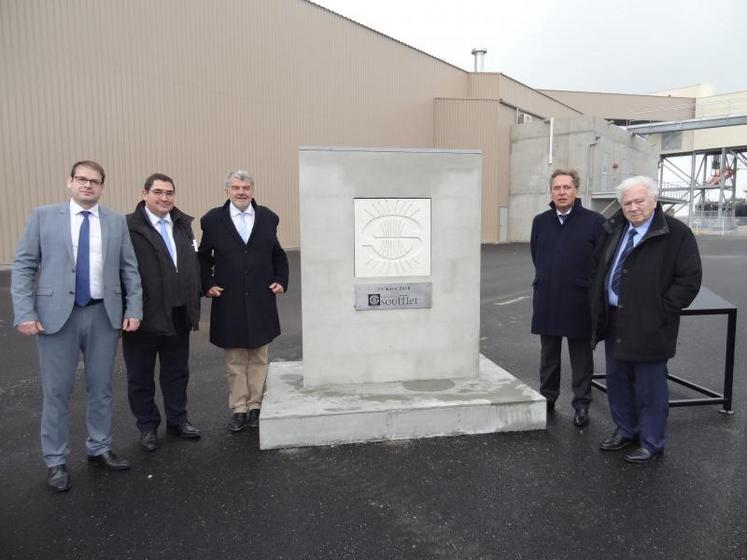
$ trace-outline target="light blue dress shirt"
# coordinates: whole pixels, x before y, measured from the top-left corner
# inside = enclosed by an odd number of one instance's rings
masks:
[[[633,246],[636,247],[643,239],[649,229],[653,219],[654,213],[647,220],[638,227],[634,227],[629,223],[618,245],[615,256],[607,274],[605,283],[609,305],[618,307],[618,295],[611,288],[611,281],[612,275],[615,270],[626,243],[625,242],[630,231],[635,229],[637,232],[633,239]]]

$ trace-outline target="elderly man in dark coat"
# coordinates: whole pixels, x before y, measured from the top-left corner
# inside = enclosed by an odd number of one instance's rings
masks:
[[[258,205],[254,199],[254,180],[246,171],[238,170],[228,174],[225,180],[225,191],[228,199],[223,206],[210,210],[201,219],[202,237],[198,252],[203,292],[212,299],[210,326],[210,342],[224,349],[229,389],[229,405],[232,415],[228,428],[233,432],[242,431],[246,426],[258,427],[261,404],[268,367],[268,344],[281,333],[275,297],[287,290],[289,269],[287,257],[277,238],[278,216],[266,207]]]
[[[576,171],[558,169],[553,172],[550,179],[550,210],[536,216],[532,225],[530,249],[535,270],[533,306],[532,333],[541,335],[540,392],[547,400],[547,411],[553,411],[559,394],[561,371],[561,338],[566,337],[571,361],[574,417],[574,425],[581,427],[588,424],[593,370],[593,354],[590,341],[591,327],[588,293],[590,282],[592,253],[604,220],[600,214],[584,208],[578,196],[579,178]]]
[[[665,447],[668,410],[667,360],[675,355],[681,310],[690,304],[701,288],[702,268],[696,240],[692,232],[685,224],[665,214],[657,201],[658,189],[655,182],[647,177],[637,176],[624,181],[616,188],[622,209],[606,223],[594,257],[594,275],[590,298],[592,310],[592,343],[605,339],[606,375],[610,412],[616,427],[616,431],[599,445],[603,451],[613,451],[623,449],[638,442],[640,446],[623,458],[630,463],[646,463],[660,457]]]

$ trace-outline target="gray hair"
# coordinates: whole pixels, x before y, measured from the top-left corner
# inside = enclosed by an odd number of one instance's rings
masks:
[[[238,169],[229,173],[225,178],[224,183],[225,189],[229,188],[229,184],[232,179],[237,179],[243,182],[250,184],[252,188],[254,188],[255,182],[254,177],[250,176],[248,172],[242,169]]]
[[[645,176],[633,176],[621,182],[616,188],[617,199],[620,204],[622,204],[622,198],[625,192],[632,188],[639,186],[644,186],[650,195],[655,199],[658,197],[659,189],[657,183],[652,178]]]

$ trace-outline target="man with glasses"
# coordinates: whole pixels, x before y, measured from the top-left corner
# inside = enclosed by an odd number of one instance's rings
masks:
[[[200,315],[200,283],[195,241],[191,225],[193,219],[175,207],[175,184],[170,177],[157,173],[147,178],[143,187],[142,200],[127,218],[131,238],[137,258],[143,291],[143,319],[139,331],[123,335],[123,353],[127,368],[129,404],[141,434],[139,444],[146,451],[155,451],[160,445],[157,431],[161,421],[161,414],[155,400],[155,360],[159,360],[159,378],[168,432],[181,438],[195,440],[200,438],[200,431],[190,423],[187,413],[187,397],[190,330],[198,330]]]
[[[88,462],[112,471],[129,469],[129,462],[112,453],[112,401],[111,378],[119,331],[137,331],[142,317],[142,293],[137,263],[124,217],[98,204],[104,186],[105,172],[97,162],[81,161],[73,165],[67,184],[70,194],[70,202],[39,207],[34,210],[20,239],[12,269],[11,291],[14,310],[14,326],[24,335],[37,335],[43,402],[41,437],[43,457],[48,469],[47,483],[54,491],[63,492],[70,488],[70,479],[66,465],[69,452],[69,403],[80,354],[83,358],[87,395],[86,421]]]
[[[199,249],[202,287],[205,294],[212,299],[210,327],[210,342],[224,349],[229,389],[229,406],[233,412],[228,429],[234,433],[248,427],[258,428],[260,411],[268,365],[268,344],[281,333],[275,296],[286,291],[288,283],[288,259],[277,238],[278,216],[268,208],[258,205],[254,199],[254,180],[246,171],[238,170],[228,174],[224,182],[228,199],[223,206],[210,210],[201,219],[202,237]]]

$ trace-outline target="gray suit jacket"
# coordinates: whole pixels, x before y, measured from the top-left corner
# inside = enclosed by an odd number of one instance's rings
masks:
[[[47,335],[53,334],[61,329],[71,314],[74,305],[75,291],[75,260],[72,247],[69,202],[38,207],[34,210],[20,239],[12,269],[12,280],[11,291],[14,309],[14,326],[26,321],[41,321]],[[142,292],[137,261],[130,238],[125,217],[99,205],[99,215],[102,235],[104,304],[113,328],[121,329],[123,317],[142,319]]]

